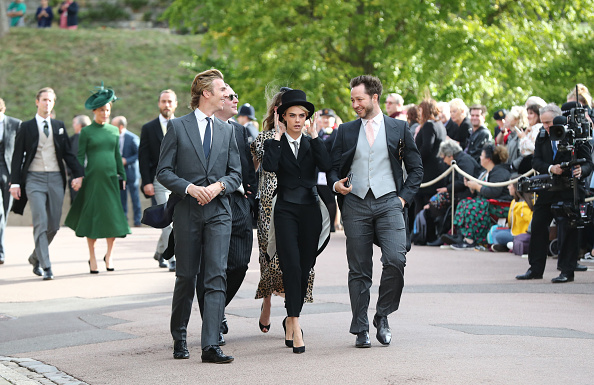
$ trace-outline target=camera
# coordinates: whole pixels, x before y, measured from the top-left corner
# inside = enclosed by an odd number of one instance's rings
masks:
[[[591,139],[592,130],[592,126],[590,122],[586,117],[588,113],[587,109],[577,102],[569,102],[562,105],[563,114],[554,118],[553,124],[549,129],[549,133],[551,141],[559,141],[558,145],[559,151],[570,150],[574,147],[576,141],[583,141]]]
[[[558,202],[558,203],[551,205],[551,211],[555,217],[564,217],[569,219],[569,228],[583,228],[587,224],[591,224],[594,213],[594,208],[592,203],[581,203],[576,205],[571,202]]]

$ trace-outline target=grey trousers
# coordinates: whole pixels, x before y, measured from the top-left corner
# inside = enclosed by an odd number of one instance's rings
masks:
[[[35,248],[28,261],[32,264],[39,262],[41,268],[45,269],[51,267],[49,255],[49,246],[60,227],[63,201],[65,193],[62,177],[60,172],[29,172],[27,178],[25,188],[31,210],[34,229],[34,234]]]
[[[9,176],[5,165],[3,161],[0,164],[0,255],[4,257],[4,236],[7,219],[12,203],[12,197],[9,191],[9,185],[8,180]]]
[[[350,328],[350,332],[354,334],[369,330],[368,311],[372,281],[373,261],[373,248],[374,236],[377,240],[382,252],[381,261],[383,266],[376,309],[376,314],[380,316],[387,316],[398,309],[404,284],[404,269],[406,262],[406,232],[402,204],[396,193],[393,192],[376,199],[370,190],[363,200],[351,193],[345,196],[342,212],[346,241],[347,257],[349,268],[348,282],[351,306],[353,316]]]
[[[155,179],[153,183],[155,196],[154,196],[157,204],[165,204],[167,201],[171,192],[167,189]],[[172,224],[162,229],[162,233],[158,241],[156,252],[160,254],[164,252],[168,245],[169,239],[172,229]],[[168,261],[175,261],[175,256]]]

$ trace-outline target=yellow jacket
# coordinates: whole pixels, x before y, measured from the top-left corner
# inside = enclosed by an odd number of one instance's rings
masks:
[[[530,223],[532,219],[533,212],[525,201],[516,202],[515,200],[512,200],[509,211],[508,216],[508,224],[512,234],[514,236],[527,232]]]

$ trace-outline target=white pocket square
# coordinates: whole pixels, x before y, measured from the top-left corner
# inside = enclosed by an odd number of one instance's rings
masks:
[[[61,135],[64,133],[64,128],[59,128],[59,130],[58,134]]]

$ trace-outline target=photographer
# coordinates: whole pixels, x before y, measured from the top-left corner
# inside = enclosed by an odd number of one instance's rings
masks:
[[[539,173],[559,177],[573,177],[578,187],[578,195],[582,202],[585,196],[584,179],[592,172],[593,164],[591,158],[591,146],[587,140],[579,140],[575,142],[576,159],[586,159],[585,163],[569,168],[562,168],[560,163],[572,161],[571,151],[566,150],[562,151],[560,142],[551,140],[549,133],[550,128],[553,124],[553,120],[556,116],[563,115],[561,109],[553,104],[549,104],[539,110],[543,126],[536,140],[532,167]],[[549,234],[548,227],[554,216],[550,207],[560,201],[573,204],[573,189],[567,185],[560,191],[542,191],[538,193],[538,197],[535,205],[532,223],[532,234],[529,250],[529,259],[530,267],[525,274],[516,276],[518,280],[542,279],[547,257],[547,247],[549,243]],[[558,260],[558,268],[562,271],[559,276],[552,279],[552,283],[563,283],[573,281],[578,255],[578,231],[569,228],[569,217],[556,217],[559,253]]]

